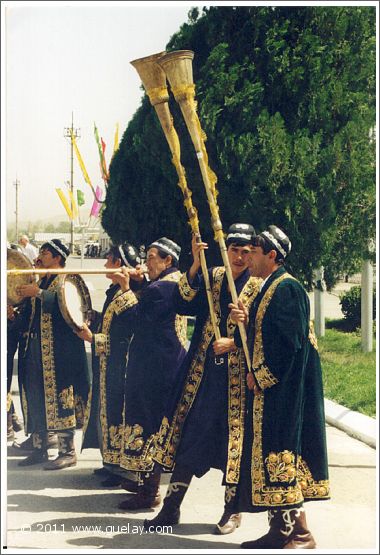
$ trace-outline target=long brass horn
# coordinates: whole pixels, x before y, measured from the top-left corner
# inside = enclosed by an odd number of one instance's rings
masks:
[[[160,53],[132,61],[131,64],[137,71],[152,105],[154,106],[156,112],[168,143],[172,156],[172,162],[176,169],[179,180],[178,185],[183,193],[185,205],[192,230],[195,235],[198,242],[201,242],[201,238],[197,211],[192,202],[192,194],[187,184],[185,171],[180,160],[180,144],[178,136],[173,124],[173,119],[170,112],[168,103],[169,97],[166,82],[166,77],[165,73],[158,62],[165,53]],[[201,265],[209,307],[211,321],[216,339],[221,337],[220,331],[218,325],[216,313],[213,301],[205,254],[202,249],[200,252],[200,259]]]
[[[70,274],[74,275],[105,274],[111,274],[120,272],[120,268],[116,269],[80,269],[58,268],[51,268],[47,269],[37,268],[26,269],[20,268],[14,268],[10,269],[7,269],[7,276],[18,275],[45,275],[48,273],[56,275],[65,275]]]
[[[218,242],[226,272],[229,287],[234,305],[238,303],[238,297],[229,261],[216,197],[217,197],[216,184],[217,178],[208,165],[208,158],[204,140],[204,134],[196,111],[195,88],[193,77],[192,62],[195,52],[188,50],[181,50],[166,54],[158,59],[158,63],[164,71],[170,84],[174,97],[179,104],[187,127],[194,145],[200,168],[211,213],[211,221],[215,236],[215,240]],[[243,322],[238,323],[248,369],[251,373],[251,361],[248,348],[246,331]]]

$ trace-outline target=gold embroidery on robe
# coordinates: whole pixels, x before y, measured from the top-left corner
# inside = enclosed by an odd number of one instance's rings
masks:
[[[185,272],[181,277],[179,281],[179,292],[184,301],[191,301],[196,295],[198,291],[190,286],[189,281],[188,283],[187,273]]]
[[[318,351],[318,345],[317,338],[315,334],[314,325],[313,321],[310,320],[310,322],[309,333],[308,338],[314,349]]]
[[[73,387],[71,384],[69,387],[62,390],[59,394],[59,400],[61,405],[63,409],[73,409],[74,407],[74,402]]]
[[[286,450],[278,453],[271,452],[265,460],[270,481],[273,482],[290,482],[294,481],[297,473],[296,469],[295,460],[295,455],[290,451]]]
[[[299,455],[296,464],[296,479],[294,484],[286,486],[266,486],[265,471],[262,449],[262,429],[265,392],[261,391],[254,395],[253,412],[253,438],[251,462],[252,502],[253,506],[260,506],[285,507],[289,505],[300,504],[306,499],[329,498],[329,482],[325,480],[319,482],[314,480],[305,461]],[[296,279],[286,273],[273,282],[265,293],[258,310],[255,323],[255,350],[253,360],[253,367],[258,368],[264,364],[264,356],[262,340],[262,321],[266,310],[277,286],[282,280],[287,278]],[[291,468],[292,458],[292,453],[288,451],[269,454],[265,461],[267,465],[272,454],[272,464],[267,469],[270,476],[274,477],[279,468],[279,457],[284,456]],[[291,475],[294,470],[290,470]]]
[[[41,356],[43,371],[43,376],[45,396],[45,408],[47,427],[48,430],[63,430],[75,427],[76,422],[74,414],[64,417],[58,417],[58,400],[55,369],[54,342],[53,332],[52,315],[49,313],[44,313],[42,309],[40,322],[41,338]],[[51,283],[47,290],[55,293],[62,283],[59,275]]]

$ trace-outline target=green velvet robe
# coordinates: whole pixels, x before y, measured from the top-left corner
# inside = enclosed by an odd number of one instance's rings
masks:
[[[329,489],[327,455],[325,432],[324,403],[321,368],[315,337],[310,326],[310,310],[308,296],[302,285],[281,267],[269,277],[251,308],[248,335],[248,341],[253,353],[252,366],[255,377],[261,389],[259,394],[247,393],[247,413],[240,478],[236,493],[236,510],[254,512],[277,508],[287,509],[301,506],[303,501],[329,499]]]
[[[43,290],[43,300],[32,298],[30,302],[29,327],[27,334],[25,350],[22,356],[21,369],[21,399],[26,431],[30,433],[45,430],[63,430],[82,427],[89,389],[89,376],[86,353],[83,341],[76,335],[63,318],[58,304],[57,291],[60,286],[60,276],[51,276],[40,281],[39,286]],[[36,334],[37,342],[35,350],[31,353],[31,333]],[[33,380],[28,379],[28,372],[34,372]]]

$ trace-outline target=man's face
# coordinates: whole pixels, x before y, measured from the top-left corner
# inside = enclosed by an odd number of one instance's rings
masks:
[[[121,267],[121,263],[120,259],[116,258],[115,258],[111,255],[107,255],[106,261],[104,265],[105,269],[116,269]],[[112,281],[112,283],[117,283],[114,279],[114,274],[106,274],[106,277]]]
[[[228,246],[227,252],[234,280],[238,277],[247,269],[252,246],[251,245],[239,246],[233,243]]]
[[[148,250],[146,264],[148,271],[149,278],[152,280],[156,279],[169,265],[168,257],[163,259],[159,256],[157,248],[153,247]]]
[[[54,268],[59,267],[59,262],[60,258],[59,256],[55,257],[53,257],[52,253],[47,249],[42,249],[39,253],[38,258],[39,262],[39,266],[42,268]]]
[[[26,238],[22,237],[21,237],[19,241],[19,244],[23,247],[24,247],[27,245],[27,241]]]
[[[269,254],[264,254],[262,247],[257,246],[253,246],[249,256],[248,263],[249,270],[251,275],[255,277],[266,278],[270,274],[271,270],[270,271],[271,260]]]

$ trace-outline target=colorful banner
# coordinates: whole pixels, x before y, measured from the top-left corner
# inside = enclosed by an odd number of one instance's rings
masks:
[[[105,150],[105,144],[103,140],[100,141],[100,140],[97,128],[95,122],[94,125],[94,133],[98,148],[100,160],[100,166],[102,178],[107,184],[108,180],[108,175],[106,163],[104,154]]]
[[[56,188],[56,191],[65,209],[70,220],[74,219],[73,218],[73,215],[69,204],[61,188]]]
[[[72,216],[74,219],[78,217],[78,208],[73,194],[70,188],[69,191],[68,191],[71,203]]]
[[[84,163],[75,140],[75,136],[73,134],[71,137],[75,152],[84,178],[86,182],[91,188],[95,196],[95,190],[88,175],[87,171],[84,165]]]
[[[85,199],[84,194],[81,190],[77,189],[77,202],[79,207],[85,204]]]
[[[117,122],[115,133],[114,140],[113,155],[118,150],[119,146],[119,125]]]
[[[102,200],[103,192],[103,190],[98,186],[96,190],[96,198],[95,198],[91,209],[90,216],[98,217],[101,205],[101,202],[97,202]]]

